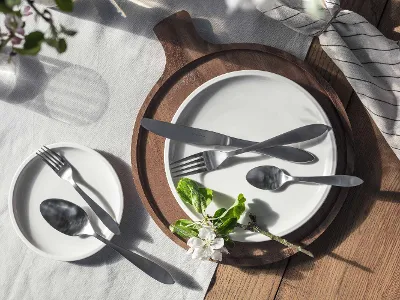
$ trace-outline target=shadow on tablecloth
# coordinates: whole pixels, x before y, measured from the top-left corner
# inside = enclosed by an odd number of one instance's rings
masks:
[[[109,161],[118,175],[123,189],[124,199],[124,210],[120,226],[121,236],[114,236],[112,240],[113,242],[126,248],[131,249],[137,253],[159,264],[167,269],[171,274],[177,283],[192,290],[201,290],[202,288],[192,276],[164,261],[137,248],[139,242],[153,243],[153,239],[146,231],[149,220],[149,216],[141,202],[133,183],[131,169],[129,165],[119,158],[107,152],[96,150],[100,153]],[[104,247],[99,252],[88,258],[71,263],[83,266],[93,266],[93,267],[116,262],[124,258],[109,247]]]
[[[11,93],[2,100],[14,105],[19,105],[43,115],[62,122],[74,125],[81,126],[88,125],[95,122],[103,116],[107,109],[110,97],[107,83],[98,72],[88,68],[52,58],[46,56],[40,55],[38,56],[20,56],[16,58],[18,66],[18,70],[16,78],[16,83]]]

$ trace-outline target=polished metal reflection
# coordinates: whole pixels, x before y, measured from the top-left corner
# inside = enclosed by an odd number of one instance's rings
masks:
[[[212,131],[195,128],[146,118],[143,118],[141,122],[141,126],[156,134],[173,140],[191,144],[195,144],[205,146],[226,146],[238,148],[243,148],[257,144],[257,142],[249,141],[232,137]],[[316,159],[313,154],[305,150],[287,146],[276,145],[276,146],[267,148],[259,149],[256,152],[292,162],[301,163],[307,163],[314,162]]]
[[[90,223],[88,216],[82,208],[75,204],[65,200],[57,199],[50,199],[43,201],[40,205],[40,211],[45,220],[55,229],[69,236],[91,236],[96,238],[112,248],[119,253],[144,272],[153,278],[165,284],[172,284],[175,282],[172,276],[162,267],[150,260],[109,241],[95,231]]]
[[[234,156],[249,152],[257,151],[264,148],[273,147],[277,145],[292,144],[306,141],[321,136],[331,129],[329,126],[321,124],[312,124],[300,127],[279,135],[275,137],[253,145],[239,149],[227,152],[226,151],[212,150],[200,152],[196,154],[188,156],[182,159],[170,163],[171,171],[173,177],[181,177],[199,173],[207,172],[215,170],[221,166],[227,160]]]
[[[77,183],[75,179],[76,175],[74,170],[68,161],[61,155],[57,153],[53,150],[45,146],[44,146],[35,153],[61,178],[65,180],[70,183],[90,207],[93,211],[99,218],[104,225],[112,232],[117,235],[121,234],[120,233],[119,224],[111,217],[109,213],[96,203],[88,194],[83,191]]]
[[[298,177],[292,176],[285,171],[277,167],[273,166],[259,166],[249,171],[246,176],[246,180],[252,185],[257,188],[267,190],[274,190],[278,189],[286,184],[290,182],[304,182],[337,186],[344,187],[351,187],[359,185],[363,183],[363,180],[355,176],[343,175],[322,176],[306,177]]]

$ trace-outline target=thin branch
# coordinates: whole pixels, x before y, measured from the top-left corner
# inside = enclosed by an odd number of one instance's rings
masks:
[[[45,21],[51,24],[53,23],[52,19],[46,16],[39,10],[37,8],[35,5],[33,0],[27,0],[28,3],[33,9],[36,13],[37,14],[42,17]]]
[[[314,256],[311,252],[305,249],[299,245],[296,245],[288,241],[287,240],[273,234],[266,230],[261,229],[257,224],[255,215],[250,214],[249,216],[251,220],[248,224],[249,225],[245,225],[238,223],[237,222],[237,226],[243,229],[262,234],[268,237],[272,240],[276,241],[292,249],[296,250],[305,254],[313,258]]]
[[[36,6],[33,0],[27,0],[28,4],[30,5],[37,15],[38,15],[43,19],[50,25],[51,31],[53,36],[57,36],[57,29],[54,24],[53,21],[51,14],[48,10],[45,10],[45,12],[41,12]],[[46,13],[50,16],[45,16],[47,15],[44,13]]]

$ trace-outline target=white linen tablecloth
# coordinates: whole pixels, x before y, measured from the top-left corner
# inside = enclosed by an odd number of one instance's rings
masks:
[[[123,20],[106,0],[91,1],[84,0],[76,2],[75,12],[70,15],[54,12],[56,19],[67,27],[76,29],[80,32],[68,41],[68,50],[64,55],[58,55],[51,49],[45,48],[38,58],[21,58],[17,85],[7,99],[0,98],[0,192],[0,249],[0,299],[185,299],[203,299],[217,265],[207,261],[194,261],[178,246],[163,234],[144,209],[132,183],[130,163],[131,134],[136,116],[146,96],[163,71],[165,60],[163,51],[152,30],[155,24],[172,13],[185,9],[195,18],[195,26],[204,38],[216,43],[241,42],[262,43],[285,50],[304,60],[311,40],[271,19],[267,19],[259,11],[239,12],[227,16],[224,1],[203,0],[183,1],[166,1],[119,2],[128,17]],[[121,225],[122,236],[116,237],[114,241],[160,262],[169,269],[178,282],[172,286],[166,286],[150,279],[126,260],[106,248],[86,260],[71,263],[54,261],[39,256],[27,248],[17,236],[12,227],[8,213],[8,192],[12,177],[23,160],[42,145],[60,141],[76,142],[100,151],[112,164],[120,177],[124,191],[125,207]]]

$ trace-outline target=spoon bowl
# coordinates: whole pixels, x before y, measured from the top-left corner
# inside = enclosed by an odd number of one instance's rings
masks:
[[[260,189],[275,190],[283,186],[288,180],[288,175],[282,170],[274,166],[260,166],[255,168],[254,168],[248,172],[246,176],[246,180],[252,185]]]
[[[40,211],[45,220],[55,229],[65,234],[70,236],[89,235],[94,235],[95,233],[90,223],[87,213],[79,206],[67,201],[60,199],[49,199],[44,201],[40,205]]]
[[[64,234],[71,236],[81,236],[85,237],[90,236],[94,237],[101,241],[119,253],[144,272],[153,278],[165,284],[172,284],[175,282],[172,276],[163,268],[154,262],[131,251],[115,244],[109,241],[99,234],[95,232],[89,220],[87,213],[79,206],[71,202],[60,199],[49,199],[44,201],[40,205],[40,211],[45,220],[55,229]]]

